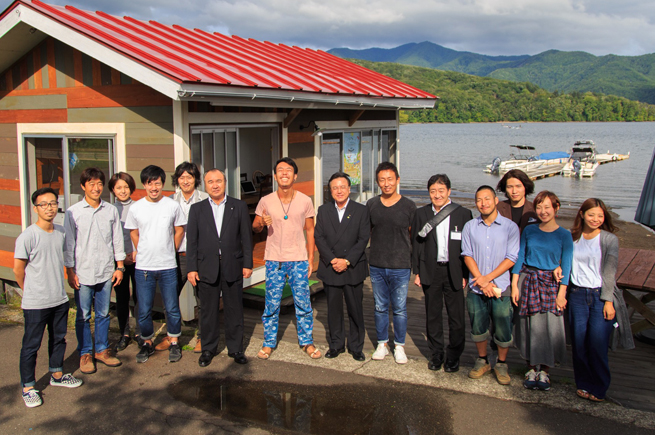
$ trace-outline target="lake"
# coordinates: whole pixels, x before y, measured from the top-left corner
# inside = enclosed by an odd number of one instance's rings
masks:
[[[400,127],[400,162],[401,188],[405,190],[421,190],[426,192],[426,183],[430,176],[437,173],[446,173],[452,181],[453,196],[471,197],[480,185],[487,184],[495,187],[501,177],[483,172],[484,167],[497,156],[506,159],[510,153],[509,145],[519,144],[536,146],[537,153],[553,151],[569,151],[575,141],[590,139],[595,142],[598,153],[610,152],[631,155],[628,160],[601,165],[591,179],[580,179],[557,176],[535,181],[535,192],[550,190],[556,193],[564,205],[577,206],[585,199],[591,197],[599,197],[624,220],[633,221],[635,213],[655,145],[655,122],[642,123],[549,123],[505,124],[522,127],[518,129],[505,128],[500,124],[407,124]]]

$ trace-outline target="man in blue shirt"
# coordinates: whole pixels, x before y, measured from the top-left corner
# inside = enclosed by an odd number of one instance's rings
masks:
[[[517,260],[520,244],[519,228],[515,223],[499,214],[497,210],[498,199],[493,188],[487,185],[479,187],[475,196],[476,206],[481,215],[464,225],[462,236],[462,255],[470,274],[467,298],[467,305],[471,326],[471,335],[479,354],[474,367],[469,374],[469,378],[478,379],[490,372],[491,368],[487,354],[487,341],[490,335],[489,328],[492,319],[495,326],[493,337],[498,347],[498,360],[494,367],[498,382],[503,385],[509,385],[510,381],[506,359],[509,348],[512,343],[512,315],[510,270]]]

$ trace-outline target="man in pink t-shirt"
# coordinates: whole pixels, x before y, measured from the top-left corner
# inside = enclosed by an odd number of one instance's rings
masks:
[[[277,344],[278,324],[281,298],[287,279],[292,290],[296,312],[298,341],[303,350],[312,358],[320,358],[322,353],[313,345],[313,313],[311,305],[308,279],[311,274],[315,248],[314,235],[314,221],[315,211],[311,199],[306,195],[294,189],[293,185],[297,178],[298,169],[296,163],[291,159],[286,157],[277,161],[274,168],[274,176],[278,186],[278,190],[262,198],[259,202],[255,212],[256,216],[253,223],[253,232],[260,233],[266,226],[268,230],[265,253],[266,279],[265,308],[262,318],[264,329],[264,340],[263,345],[257,356],[261,359],[267,359]]]

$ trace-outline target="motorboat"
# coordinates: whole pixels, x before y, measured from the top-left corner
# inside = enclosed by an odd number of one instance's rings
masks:
[[[569,160],[562,170],[562,175],[572,177],[593,177],[599,165],[596,152],[596,146],[592,140],[585,140],[581,141],[576,141],[572,147]]]
[[[491,164],[487,165],[483,172],[502,175],[512,169],[520,169],[524,171],[537,168],[543,164],[543,163],[539,158],[535,151],[535,147],[527,145],[510,145],[510,154],[507,160],[503,160],[499,157],[494,158]]]

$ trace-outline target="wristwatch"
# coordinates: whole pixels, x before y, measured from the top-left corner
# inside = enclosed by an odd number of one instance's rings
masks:
[[[345,259],[345,261],[348,267],[352,264],[348,261],[350,260]]]
[[[123,274],[126,270],[126,268],[125,267],[121,267],[116,269],[117,271],[121,271]]]

